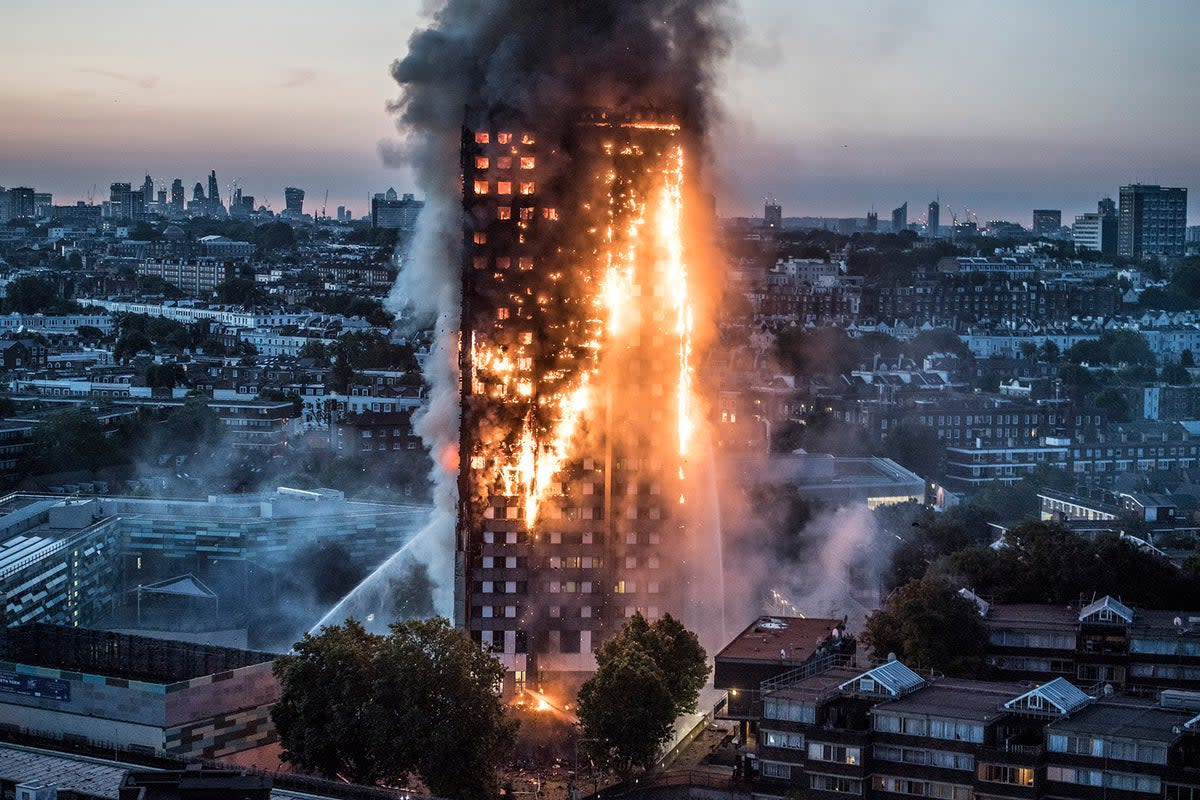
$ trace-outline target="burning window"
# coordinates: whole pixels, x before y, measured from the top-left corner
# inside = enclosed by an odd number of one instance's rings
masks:
[[[497,219],[502,220],[510,220],[512,215],[512,210],[510,206],[499,206],[497,209]]]
[[[482,256],[477,256],[473,258],[473,264],[474,268],[482,270],[487,268],[487,258]]]
[[[485,195],[489,193],[489,182],[486,180],[474,180],[474,193],[478,195]]]
[[[487,243],[487,234],[484,232],[475,232],[473,235],[473,243],[479,245],[483,245]]]
[[[520,220],[532,220],[534,215],[534,209],[530,207],[531,208],[522,208],[520,211]]]
[[[520,340],[521,344],[527,345],[531,345],[533,340],[533,335],[531,331],[525,331],[520,334]]]
[[[527,132],[522,134],[521,143],[527,145],[531,145],[535,144],[535,138],[533,134]]]
[[[478,144],[488,144],[490,140],[489,134],[486,132],[475,132],[475,142]]]
[[[525,170],[531,170],[535,168],[535,158],[531,156],[522,156],[520,159],[520,169]]]
[[[508,132],[501,132],[497,134],[497,142],[500,144],[507,144],[511,143],[512,139],[512,133]]]
[[[512,183],[509,181],[499,181],[497,184],[496,193],[500,195],[512,195]]]
[[[521,195],[531,195],[535,193],[535,182],[519,182],[519,191]]]
[[[504,256],[506,257],[496,257],[496,268],[499,270],[506,270],[510,268],[511,262],[511,258]]]
[[[512,169],[513,161],[511,156],[498,156],[496,159],[496,169],[507,170]]]
[[[558,220],[558,213],[556,208],[543,208],[543,217],[548,220],[554,221]]]
[[[474,160],[475,168],[483,170],[488,169],[489,165],[489,158],[485,156],[475,156]]]
[[[521,271],[531,271],[534,266],[532,257],[520,257],[518,260],[518,269]]]
[[[505,320],[509,319],[509,309],[506,307],[501,307],[497,309],[497,320]]]

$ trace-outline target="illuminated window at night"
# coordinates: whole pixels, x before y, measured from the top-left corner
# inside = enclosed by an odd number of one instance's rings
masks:
[[[487,243],[487,236],[485,232],[475,232],[473,236],[473,242],[478,245],[482,245]]]
[[[520,220],[532,220],[534,215],[534,208],[522,208],[520,211]]]
[[[511,156],[496,156],[496,169],[507,170],[512,169],[513,161]]]
[[[475,169],[488,169],[489,165],[489,158],[485,156],[476,156],[474,159]]]
[[[535,168],[535,158],[530,156],[522,156],[520,159],[520,169],[525,170],[531,170]]]
[[[478,144],[488,144],[490,140],[488,132],[477,132],[475,135],[475,142]]]
[[[512,211],[510,206],[499,206],[497,209],[497,219],[502,220],[507,220],[511,219]]]
[[[500,195],[512,195],[512,183],[508,181],[499,181],[497,184],[496,193]]]
[[[478,195],[486,195],[489,191],[489,183],[485,180],[476,180],[474,183],[474,192]]]
[[[558,220],[558,213],[556,208],[543,208],[543,217],[548,220],[554,221]]]
[[[520,182],[519,186],[520,194],[525,195],[532,195],[535,191],[535,182]]]
[[[507,144],[511,143],[512,139],[512,134],[508,132],[501,132],[497,134],[497,142],[500,144]]]
[[[518,269],[521,271],[529,271],[533,269],[533,259],[529,257],[520,257],[518,260]]]

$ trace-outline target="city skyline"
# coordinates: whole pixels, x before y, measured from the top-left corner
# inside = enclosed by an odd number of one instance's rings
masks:
[[[967,4],[883,5],[848,3],[832,8],[747,0],[740,4],[737,41],[717,80],[725,112],[714,137],[718,210],[724,216],[756,216],[767,193],[779,198],[785,216],[863,216],[872,207],[884,213],[906,201],[918,210],[939,194],[944,205],[1029,224],[1034,208],[1060,208],[1068,221],[1127,184],[1139,182],[1193,188],[1200,184],[1200,162],[1188,144],[1200,117],[1185,80],[1200,62],[1186,35],[1200,20],[1200,9],[1182,2],[1161,2],[1152,15],[1132,3],[1100,8],[1081,3],[1011,5],[1003,15]],[[397,150],[399,138],[386,105],[399,91],[387,71],[414,29],[427,23],[414,7],[359,0],[328,14],[269,1],[249,8],[224,2],[166,12],[140,0],[113,11],[70,1],[55,12],[26,6],[6,12],[13,30],[23,31],[1,57],[0,100],[10,112],[0,123],[0,183],[53,192],[58,203],[106,194],[108,183],[154,177],[156,185],[180,176],[189,187],[215,168],[223,191],[237,177],[245,191],[282,209],[284,185],[305,188],[307,210],[318,209],[328,188],[330,209],[344,204],[363,216],[374,191],[415,189],[408,169],[385,166],[380,149]],[[1200,210],[1192,208],[1188,223],[1200,222]],[[55,37],[36,35],[53,24]]]

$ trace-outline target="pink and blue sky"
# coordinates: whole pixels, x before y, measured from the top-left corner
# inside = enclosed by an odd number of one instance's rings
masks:
[[[765,193],[779,197],[787,215],[862,216],[873,204],[885,219],[891,208],[908,200],[912,220],[936,193],[955,210],[970,207],[983,219],[1004,218],[1029,223],[1033,207],[1061,208],[1066,222],[1124,183],[1139,181],[1190,188],[1189,221],[1200,222],[1200,47],[1200,4],[1191,0],[1011,2],[935,2],[742,0],[742,35],[720,75],[720,92],[728,115],[718,131],[718,205],[724,215],[758,215]],[[215,168],[223,187],[236,177],[246,192],[280,207],[285,184],[307,189],[306,210],[318,208],[327,189],[330,209],[345,204],[361,215],[374,190],[414,191],[410,174],[384,165],[378,146],[395,132],[384,103],[396,94],[388,72],[428,4],[417,0],[378,0],[169,3],[132,0],[109,4],[62,0],[52,4],[6,4],[0,58],[0,186],[29,185],[54,192],[57,203],[106,194],[109,182],[183,179],[188,189]]]

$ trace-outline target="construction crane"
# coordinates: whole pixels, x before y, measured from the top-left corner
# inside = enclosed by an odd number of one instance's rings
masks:
[[[94,205],[94,197],[98,186],[94,183],[90,190],[87,194],[87,203],[89,206]]]
[[[326,208],[328,199],[329,191],[327,188],[325,191],[323,203],[322,205],[321,216],[322,219],[327,219]]]

